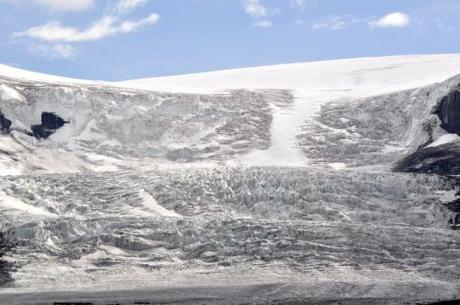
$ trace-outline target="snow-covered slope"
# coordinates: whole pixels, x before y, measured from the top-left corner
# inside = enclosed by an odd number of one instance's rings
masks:
[[[440,54],[438,55],[414,55],[347,59],[289,64],[228,70],[173,76],[131,80],[114,83],[103,81],[97,81],[83,80],[40,73],[0,64],[0,77],[26,81],[34,81],[54,83],[103,84],[115,86],[162,91],[182,91],[187,92],[245,88],[260,89],[292,89],[305,92],[321,92],[325,90],[342,90],[354,95],[376,95],[389,92],[419,87],[442,81],[458,73],[460,66],[460,54]]]
[[[420,87],[443,81],[460,72],[460,54],[446,55],[429,55],[352,59],[261,67],[112,83],[90,82],[44,75],[0,65],[2,110],[13,122],[13,128],[23,129],[40,122],[40,113],[53,110],[70,122],[47,140],[38,142],[16,134],[15,141],[41,148],[48,148],[54,155],[47,159],[58,159],[56,149],[64,149],[76,166],[61,165],[69,170],[119,168],[112,158],[150,158],[149,164],[159,164],[180,162],[223,163],[229,165],[304,166],[315,162],[306,151],[311,150],[302,139],[305,128],[311,130],[312,120],[316,126],[320,107],[332,102],[340,103],[360,100],[388,93]],[[390,143],[384,143],[381,150],[406,151],[407,138],[396,138]],[[25,172],[37,167],[37,162],[16,164],[14,169],[9,165],[2,164],[6,173],[16,172],[19,167]],[[85,155],[96,154],[96,163],[78,154],[83,151]],[[336,168],[341,167],[343,162],[337,160],[330,165]],[[400,96],[399,100],[407,98],[410,94]],[[43,171],[47,171],[46,164],[42,164]]]
[[[108,82],[96,81],[91,81],[72,78],[58,76],[47,74],[30,71],[10,66],[2,64],[0,64],[0,77],[10,79],[20,80],[27,81],[44,82],[53,83],[68,83],[87,84],[106,83]]]
[[[118,84],[135,88],[158,90],[181,90],[185,92],[244,88],[259,89],[292,89],[309,96],[321,96],[338,95],[346,97],[364,97],[419,87],[442,81],[459,73],[460,69],[460,54],[449,54],[447,55],[418,55],[348,59],[290,64],[230,70],[184,75],[124,81]]]
[[[309,162],[299,151],[296,138],[307,118],[318,112],[320,106],[333,101],[368,97],[420,87],[443,81],[460,73],[460,53],[449,55],[424,55],[350,59],[279,65],[184,75],[127,81],[119,84],[137,88],[159,90],[165,90],[192,92],[212,92],[217,90],[242,88],[257,89],[292,89],[296,98],[294,104],[288,109],[274,109],[274,119],[271,129],[272,145],[268,150],[247,156],[243,161],[248,164],[267,165],[304,165]]]

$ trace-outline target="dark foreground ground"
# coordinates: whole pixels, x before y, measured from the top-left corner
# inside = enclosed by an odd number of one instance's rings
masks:
[[[300,291],[294,292],[293,287],[286,287],[274,284],[272,285],[247,286],[209,287],[202,287],[154,290],[111,291],[93,292],[46,292],[15,294],[0,294],[0,304],[11,305],[135,305],[178,304],[206,305],[211,304],[233,304],[237,305],[262,304],[311,305],[455,305],[460,304],[460,300],[450,300],[446,301],[436,300],[427,300],[392,298],[350,298],[338,299],[331,295],[330,299],[318,299],[310,298]]]

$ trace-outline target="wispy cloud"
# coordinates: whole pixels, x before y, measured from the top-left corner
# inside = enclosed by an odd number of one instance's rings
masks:
[[[256,27],[264,28],[268,28],[274,25],[273,21],[269,19],[269,18],[282,12],[278,7],[274,7],[270,8],[264,5],[261,0],[243,0],[243,6],[244,10],[248,16],[255,20],[252,25]]]
[[[273,26],[273,22],[269,20],[260,20],[253,23],[253,25],[257,27],[266,28],[272,27]]]
[[[95,0],[0,0],[0,2],[6,2],[12,4],[25,4],[34,3],[38,5],[42,6],[52,11],[67,12],[75,12],[87,10],[95,5]]]
[[[361,18],[350,16],[330,16],[324,20],[321,21],[313,24],[311,28],[315,30],[323,29],[332,30],[330,31],[340,30],[344,29],[352,25],[357,24],[363,24],[367,23],[372,19],[368,18]]]
[[[266,7],[258,0],[245,0],[244,3],[244,8],[246,13],[250,16],[255,18],[266,17],[268,13],[268,11]]]
[[[70,58],[75,56],[76,50],[71,44],[81,42],[95,41],[122,34],[126,34],[138,31],[143,28],[157,24],[160,18],[160,15],[153,13],[143,18],[131,20],[125,18],[125,15],[137,8],[146,4],[148,0],[120,0],[108,11],[110,12],[96,20],[85,28],[80,28],[63,25],[60,21],[53,20],[41,25],[33,27],[21,32],[14,33],[13,37],[21,39],[32,39],[41,43],[31,43],[29,48],[31,53],[37,54],[51,59],[56,58]],[[51,0],[33,0],[36,1],[47,1],[52,2]],[[67,1],[72,3],[75,1]],[[53,2],[60,2],[56,0]]]
[[[121,14],[125,14],[130,12],[135,9],[144,5],[147,3],[147,0],[122,0],[117,3],[116,8],[117,13]]]
[[[306,7],[306,0],[291,0],[294,6],[299,9],[302,10],[304,10]]]
[[[23,32],[15,33],[14,37],[27,37],[49,42],[72,42],[93,41],[120,34],[124,34],[134,32],[145,26],[156,24],[160,18],[159,14],[153,13],[147,17],[136,20],[131,20],[120,22],[115,16],[105,16],[88,27],[84,30],[80,30],[76,28],[63,26],[59,21],[52,21],[40,26],[33,27]]]
[[[449,32],[453,32],[455,31],[454,27],[445,23],[441,18],[437,17],[435,17],[434,20],[434,22],[437,28],[442,31]]]
[[[395,12],[384,16],[378,19],[374,20],[369,23],[370,26],[376,28],[401,28],[409,26],[411,24],[411,20],[409,16],[407,14],[400,12]]]
[[[33,0],[37,3],[45,6],[51,9],[51,10],[66,11],[80,11],[85,10],[91,7],[95,4],[93,0]]]
[[[325,19],[315,23],[310,27],[315,30],[324,29],[330,30],[332,31],[345,29],[354,25],[364,25],[369,26],[372,28],[389,28],[393,27],[400,28],[409,26],[411,24],[411,20],[409,16],[403,13],[399,12],[395,12],[384,16],[380,18],[370,17],[365,18],[352,16],[330,16]]]
[[[27,49],[29,53],[39,56],[47,58],[52,60],[55,59],[69,59],[74,57],[77,53],[76,49],[71,46],[67,44],[30,44]]]

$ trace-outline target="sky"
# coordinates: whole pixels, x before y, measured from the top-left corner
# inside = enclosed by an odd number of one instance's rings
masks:
[[[413,54],[460,53],[460,0],[0,0],[0,63],[38,72],[85,79],[94,79],[112,81],[264,65],[344,58]]]

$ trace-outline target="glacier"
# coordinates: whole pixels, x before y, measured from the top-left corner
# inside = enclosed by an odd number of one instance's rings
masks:
[[[4,116],[0,141],[0,229],[10,231],[19,244],[7,259],[15,262],[14,281],[0,288],[0,304],[42,304],[79,299],[98,304],[149,302],[179,304],[389,304],[413,304],[460,299],[460,226],[458,166],[459,136],[446,130],[438,109],[460,87],[460,54],[351,59],[242,69],[120,82],[85,81],[46,75],[0,65],[0,113]],[[43,120],[42,113],[52,113],[66,122],[44,139],[35,137],[32,128]]]

